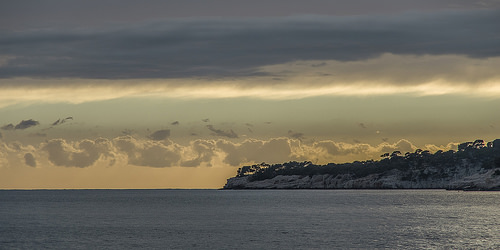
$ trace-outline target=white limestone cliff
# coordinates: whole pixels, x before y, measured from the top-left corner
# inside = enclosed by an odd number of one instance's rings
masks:
[[[359,178],[355,178],[348,174],[343,174],[335,176],[329,174],[308,176],[292,175],[279,175],[271,179],[252,181],[250,176],[239,177],[235,177],[228,179],[224,189],[452,189],[475,190],[500,190],[500,175],[494,173],[499,169],[484,169],[478,166],[470,165],[463,168],[457,168],[452,170],[445,176],[433,176],[433,167],[428,167],[423,171],[429,174],[428,178],[423,179],[403,180],[408,173],[397,170],[393,170],[380,174],[374,174]]]

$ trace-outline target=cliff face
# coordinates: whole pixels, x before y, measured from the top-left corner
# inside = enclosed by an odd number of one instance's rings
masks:
[[[335,175],[329,174],[305,175],[279,175],[269,179],[259,180],[252,181],[251,176],[235,177],[228,179],[224,189],[446,189],[469,190],[500,190],[500,169],[483,169],[480,164],[474,164],[464,163],[454,168],[450,168],[445,172],[431,166],[417,170],[425,175],[415,175],[415,170],[402,171],[397,169],[393,169],[387,172],[379,173],[357,178],[351,174],[341,174]]]

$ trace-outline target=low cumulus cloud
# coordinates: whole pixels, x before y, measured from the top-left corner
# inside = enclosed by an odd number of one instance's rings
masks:
[[[35,167],[37,166],[37,162],[36,162],[35,158],[32,153],[26,153],[24,156],[25,164],[31,167]]]
[[[298,139],[288,138],[273,138],[268,140],[248,139],[238,142],[234,142],[223,139],[211,140],[195,140],[183,145],[167,140],[159,141],[135,138],[131,136],[121,136],[110,140],[101,138],[93,140],[86,139],[72,142],[61,139],[52,139],[38,146],[26,145],[17,142],[9,143],[0,143],[0,165],[7,165],[16,166],[23,164],[32,167],[44,167],[46,163],[57,166],[84,168],[94,166],[108,166],[116,163],[148,167],[161,168],[178,166],[185,167],[211,166],[221,163],[237,167],[243,165],[265,162],[270,163],[280,163],[294,160],[301,161],[308,160],[318,164],[351,162],[357,160],[380,159],[381,154],[399,151],[403,153],[416,151],[417,146],[408,141],[403,139],[393,143],[384,142],[377,145],[373,145],[362,143],[350,143],[327,140],[317,142],[305,143]],[[442,146],[436,145],[426,145],[420,149],[434,152],[440,150],[446,151],[457,148],[457,142]]]
[[[376,146],[373,146],[369,144],[359,143],[352,144],[339,142],[329,141],[324,141],[318,142],[313,144],[313,148],[324,150],[330,155],[342,156],[349,155],[378,156],[377,155],[382,152],[392,152],[397,150],[403,152],[413,152],[417,147],[410,142],[403,139],[393,144],[385,143],[380,144]]]
[[[238,166],[244,163],[250,163],[254,162],[258,163],[262,162],[277,163],[298,158],[293,155],[293,149],[292,144],[297,143],[286,138],[279,138],[275,139],[272,139],[268,141],[251,139],[246,140],[241,143],[232,143],[228,141],[222,140],[217,141],[217,147],[224,152],[225,156],[223,160],[226,163],[233,166]]]
[[[182,148],[176,144],[171,142],[159,141],[142,141],[130,136],[122,136],[113,140],[114,144],[119,151],[125,153],[129,164],[138,166],[161,167],[168,167],[177,165],[181,157]]]
[[[452,11],[419,12],[389,15],[363,16],[296,16],[276,18],[227,18],[173,19],[166,21],[125,26],[89,29],[46,29],[15,31],[3,30],[0,34],[0,44],[3,54],[9,55],[0,66],[0,78],[21,77],[53,77],[118,79],[129,78],[181,78],[197,76],[252,76],[264,74],[258,68],[265,65],[281,64],[299,60],[318,60],[313,66],[316,70],[328,65],[328,60],[345,61],[361,61],[388,53],[400,55],[462,55],[475,58],[484,58],[500,56],[498,48],[500,37],[493,35],[500,33],[500,10]]]
[[[72,167],[77,167],[82,168],[91,166],[102,157],[105,158],[113,158],[113,148],[110,141],[107,139],[100,138],[95,140],[84,140],[77,142],[69,143],[62,139],[56,139],[50,140],[41,148],[48,153],[48,160],[53,164],[57,166]]]
[[[19,142],[15,142],[5,143],[0,142],[0,167],[8,166],[12,167],[23,166],[24,164],[33,167],[37,166],[34,154],[37,150],[33,145],[25,145]]]
[[[217,150],[216,146],[216,142],[211,140],[198,140],[191,142],[187,150],[184,150],[185,154],[180,164],[181,166],[186,167],[196,167],[205,164],[208,166],[212,166],[211,161],[215,157]]]
[[[228,131],[226,131],[219,129],[214,128],[213,125],[207,125],[206,127],[212,132],[213,132],[214,135],[223,137],[234,138],[238,138],[238,136],[232,129]]]

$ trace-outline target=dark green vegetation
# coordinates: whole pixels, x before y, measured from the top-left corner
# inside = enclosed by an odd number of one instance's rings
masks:
[[[338,164],[333,163],[329,163],[325,165],[316,165],[309,161],[299,162],[293,161],[281,164],[269,164],[263,163],[250,166],[245,166],[238,169],[237,177],[249,176],[249,181],[255,181],[269,179],[279,175],[295,175],[308,176],[328,174],[335,176],[342,174],[346,174],[350,175],[354,178],[361,178],[373,174],[382,174],[387,173],[391,170],[399,170],[407,174],[401,179],[404,181],[411,181],[432,178],[443,178],[452,175],[463,165],[479,165],[484,169],[489,169],[500,168],[500,139],[486,143],[482,140],[477,140],[473,142],[468,142],[460,144],[457,151],[452,150],[444,152],[439,150],[433,154],[425,150],[418,149],[414,152],[408,152],[404,154],[398,151],[381,155],[382,159],[378,161],[372,160]],[[500,175],[500,169],[494,171],[494,175]],[[428,170],[428,168],[434,168],[431,174]]]

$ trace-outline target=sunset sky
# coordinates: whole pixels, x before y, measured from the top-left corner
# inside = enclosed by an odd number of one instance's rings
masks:
[[[81,0],[19,0],[0,3],[0,189],[65,188],[219,188],[242,166],[261,162],[274,163],[309,160],[319,164],[331,162],[339,163],[357,160],[379,159],[381,154],[398,150],[406,152],[420,148],[432,151],[456,149],[457,143],[479,139],[490,141],[500,137],[500,1],[440,0],[310,0],[306,1],[282,0],[218,0],[210,1],[194,0],[148,1],[114,0],[87,1]]]

